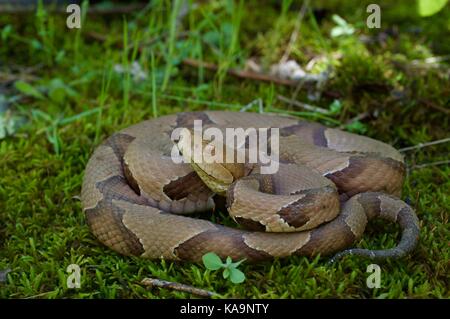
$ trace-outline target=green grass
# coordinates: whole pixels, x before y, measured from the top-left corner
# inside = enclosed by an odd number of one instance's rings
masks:
[[[410,12],[410,1],[382,2],[382,30],[369,30],[362,25],[366,18],[365,7],[359,2],[346,1],[344,5],[329,1],[314,2],[314,8],[326,8],[326,15],[320,19],[306,15],[290,57],[304,65],[313,57],[322,54],[331,58],[336,72],[324,90],[337,93],[336,98],[323,96],[319,101],[308,101],[306,91],[298,91],[297,100],[328,108],[337,98],[342,105],[339,111],[325,116],[290,106],[276,99],[276,95],[292,96],[296,89],[265,83],[233,78],[226,75],[228,67],[243,68],[246,59],[257,55],[265,68],[280,59],[288,43],[300,6],[287,1],[262,5],[256,2],[228,2],[190,3],[191,10],[180,21],[178,13],[184,9],[167,7],[170,1],[156,1],[140,14],[114,17],[112,21],[86,14],[82,30],[70,30],[65,27],[65,15],[40,11],[25,17],[1,15],[1,24],[5,25],[0,47],[1,72],[14,73],[14,66],[25,68],[38,65],[31,80],[25,79],[43,96],[17,91],[12,83],[0,78],[0,95],[19,97],[7,110],[28,118],[27,124],[10,136],[0,140],[0,270],[10,269],[5,282],[0,282],[0,298],[183,298],[191,295],[163,289],[149,290],[138,284],[144,277],[152,277],[179,282],[214,291],[225,297],[274,298],[449,298],[449,244],[448,213],[450,209],[450,167],[444,164],[415,169],[414,165],[446,160],[450,153],[449,142],[405,153],[409,170],[403,194],[416,209],[422,229],[419,245],[412,255],[401,260],[381,263],[381,289],[368,289],[366,268],[372,262],[350,256],[332,265],[327,264],[327,258],[294,257],[254,265],[245,263],[240,266],[247,279],[243,284],[234,285],[223,279],[221,272],[208,271],[200,264],[153,261],[121,256],[101,245],[90,232],[78,200],[85,165],[94,148],[105,138],[117,130],[146,119],[182,111],[213,109],[237,110],[258,98],[262,100],[265,110],[297,115],[335,127],[364,112],[375,114],[347,127],[400,148],[446,137],[449,131],[449,114],[429,107],[430,103],[449,111],[448,60],[439,67],[418,67],[413,60],[439,56],[449,56],[450,10],[445,10],[430,18],[420,18]],[[359,247],[379,249],[393,246],[399,239],[398,227],[377,221],[370,225]],[[356,34],[343,38],[330,38],[329,33],[334,24],[330,18],[335,12],[357,28]],[[135,82],[131,74],[117,74],[114,70],[115,63],[128,67],[135,59],[149,75],[144,81]],[[182,66],[181,60],[188,57],[213,62],[220,66],[218,74]],[[73,262],[81,266],[81,289],[66,289],[66,267]],[[386,40],[362,43],[360,35],[375,36],[389,29]],[[108,37],[104,42],[93,40],[88,35],[93,30]],[[155,39],[138,51],[138,42]]]

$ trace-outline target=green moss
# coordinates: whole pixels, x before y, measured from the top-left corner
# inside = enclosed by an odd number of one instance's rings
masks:
[[[365,297],[386,298],[448,298],[448,224],[450,173],[448,165],[413,168],[416,164],[446,160],[449,153],[449,143],[406,153],[410,171],[405,182],[404,195],[416,209],[422,228],[420,242],[415,252],[403,260],[382,263],[381,289],[368,289],[366,268],[371,262],[350,256],[336,264],[328,265],[326,258],[311,259],[295,257],[255,265],[243,264],[241,268],[248,278],[243,285],[232,285],[221,277],[221,273],[208,271],[202,265],[151,261],[121,256],[99,244],[90,232],[78,200],[85,165],[94,148],[106,137],[117,130],[153,116],[151,71],[155,77],[158,115],[163,115],[187,110],[216,109],[235,110],[260,97],[267,109],[302,111],[285,105],[276,99],[277,94],[291,96],[294,89],[263,83],[226,77],[219,81],[207,70],[201,77],[198,70],[181,67],[180,60],[188,56],[234,67],[241,67],[249,56],[261,56],[266,67],[279,60],[286,48],[299,8],[293,5],[281,16],[277,1],[267,5],[244,4],[241,20],[225,5],[215,0],[191,11],[183,28],[191,31],[188,35],[177,39],[169,62],[173,63],[172,76],[165,92],[160,90],[167,64],[168,40],[159,37],[136,57],[143,68],[150,73],[146,81],[129,85],[128,108],[123,107],[124,83],[122,76],[112,71],[115,63],[131,62],[132,47],[127,55],[114,43],[121,43],[123,20],[119,16],[110,21],[90,16],[82,29],[79,47],[75,47],[76,31],[66,29],[64,16],[55,15],[42,27],[54,36],[44,41],[34,28],[35,15],[20,19],[2,15],[1,21],[12,26],[13,32],[0,44],[0,58],[10,65],[32,66],[45,63],[34,71],[34,86],[46,95],[52,79],[58,78],[77,93],[62,104],[50,99],[23,98],[11,109],[28,117],[30,122],[13,136],[0,141],[0,270],[11,269],[5,282],[0,282],[0,298],[48,298],[65,297],[88,298],[182,298],[190,295],[163,289],[147,290],[138,283],[142,278],[151,276],[184,283],[215,291],[226,297],[285,298]],[[348,4],[350,10],[328,1],[314,5],[329,10],[315,28],[310,16],[306,17],[291,56],[303,65],[318,54],[334,57],[335,72],[326,90],[338,92],[343,107],[342,112],[333,116],[333,120],[342,123],[366,111],[375,113],[362,121],[369,135],[400,148],[449,136],[449,115],[425,105],[424,100],[448,110],[448,63],[444,62],[440,68],[412,69],[412,60],[450,52],[442,40],[448,31],[445,18],[448,10],[433,18],[421,19],[402,14],[400,20],[388,8],[399,10],[404,4],[386,7],[382,31],[394,26],[400,28],[400,43],[394,38],[377,45],[360,43],[359,35],[377,35],[376,31],[358,27],[357,34],[346,38],[330,38],[331,14],[336,12],[355,25],[365,20],[365,8],[355,3]],[[137,19],[128,18],[129,41],[133,44],[138,34],[146,40],[169,29],[170,13],[161,3],[154,8]],[[381,222],[373,222],[358,247],[385,248],[393,246],[399,239],[398,228]],[[57,127],[56,135],[60,143],[60,154],[56,154],[47,134],[50,122],[32,114],[33,108],[48,113],[52,121],[76,115],[100,106],[102,111]],[[66,289],[66,267],[72,262],[81,266],[81,289]],[[227,47],[227,36],[240,23],[239,43],[231,54]],[[423,28],[421,38],[406,30],[417,20]],[[107,36],[107,40],[101,43],[86,35],[93,30]],[[323,98],[312,103],[328,108],[333,98]],[[398,58],[408,67],[400,69],[394,62]],[[155,69],[151,70],[151,51],[155,56]],[[297,98],[306,101],[306,93],[300,92]],[[208,32],[211,40],[199,41]],[[305,113],[308,118],[316,118],[315,114]],[[6,94],[19,94],[11,89]],[[6,67],[3,72],[14,72]],[[402,93],[397,98],[393,92]]]

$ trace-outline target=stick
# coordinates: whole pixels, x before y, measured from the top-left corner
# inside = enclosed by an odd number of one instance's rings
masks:
[[[445,143],[450,141],[450,137],[446,138],[429,142],[425,143],[420,143],[416,145],[399,149],[400,152],[403,152],[415,149],[420,149],[429,146],[438,144]]]
[[[309,4],[309,0],[306,0],[303,4],[298,14],[298,15],[294,29],[290,37],[290,39],[287,48],[280,61],[280,63],[285,63],[288,59],[294,45],[298,37],[301,25],[307,8]]]
[[[340,125],[339,128],[340,129],[342,129],[346,127],[346,125],[348,125],[354,122],[362,120],[370,116],[371,114],[368,112],[363,112],[365,113],[361,113],[354,117],[346,121],[345,124]]]
[[[257,98],[259,99],[256,99],[246,105],[239,110],[241,112],[245,112],[249,110],[251,108],[257,103],[258,107],[258,111],[260,114],[264,113],[264,111],[263,102],[261,98]]]
[[[269,75],[264,74],[251,71],[244,71],[233,69],[228,69],[227,73],[234,76],[241,78],[249,79],[268,82],[272,82],[278,84],[290,86],[295,86],[297,83],[297,81],[287,80],[289,79],[283,79]],[[200,61],[193,59],[187,58],[182,61],[183,64],[194,67],[202,67],[209,70],[213,71],[217,71],[219,68],[216,64]]]
[[[419,99],[419,102],[424,104],[425,106],[436,110],[444,113],[448,115],[450,115],[450,110],[435,104],[435,103],[432,102],[425,99]]]
[[[143,285],[151,287],[157,287],[179,291],[193,294],[204,297],[209,297],[218,296],[217,293],[202,289],[194,287],[189,285],[173,282],[152,278],[144,278],[141,282]]]
[[[439,161],[428,163],[421,164],[412,166],[412,169],[417,168],[422,168],[432,166],[442,165],[446,164],[450,164],[450,160],[442,160],[444,161]]]
[[[8,73],[0,71],[0,83],[7,83],[14,82],[18,80],[30,81],[31,82],[35,81],[39,79],[39,77],[33,76],[35,75],[25,73],[19,74]]]
[[[322,108],[304,103],[294,100],[288,98],[281,95],[278,95],[277,98],[278,99],[283,102],[284,102],[300,107],[309,111],[325,114],[325,115],[329,115],[331,113],[326,109]]]
[[[258,81],[269,82],[276,84],[284,85],[288,86],[297,87],[299,83],[298,81],[284,79],[270,75],[255,72],[251,71],[244,71],[233,69],[228,69],[227,74],[240,78]],[[216,71],[220,68],[215,64],[196,60],[195,59],[187,58],[182,61],[183,64],[189,66],[199,68],[197,67],[202,67],[212,71]],[[332,91],[326,91],[322,93],[327,97],[336,98],[340,96],[339,93]],[[301,82],[303,86],[302,89],[307,89],[315,87],[315,84],[312,82]]]
[[[90,14],[98,14],[102,15],[117,14],[124,14],[129,13],[138,12],[144,8],[148,4],[144,3],[136,3],[134,4],[124,5],[107,8],[99,6],[95,6],[89,7],[87,13]],[[31,12],[36,10],[36,5],[22,5],[18,4],[14,5],[9,4],[5,5],[0,4],[0,13],[24,13]],[[52,12],[57,12],[66,13],[66,6],[64,5],[53,7],[55,6],[50,5],[45,7],[46,10]]]

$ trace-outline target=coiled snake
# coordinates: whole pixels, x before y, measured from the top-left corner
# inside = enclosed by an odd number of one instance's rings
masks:
[[[411,252],[417,243],[419,232],[418,219],[410,206],[399,199],[405,171],[402,156],[392,147],[379,141],[290,117],[232,112],[207,111],[181,113],[139,123],[112,135],[95,150],[86,167],[81,196],[83,209],[92,232],[103,243],[121,254],[172,260],[199,261],[206,252],[214,252],[221,256],[256,261],[293,255],[357,254],[372,258],[402,257]],[[174,163],[171,156],[175,142],[181,152],[186,145],[171,139],[172,131],[177,128],[193,129],[194,120],[202,120],[204,127],[231,128],[279,128],[279,150],[270,150],[279,153],[279,170],[274,174],[261,174],[257,165],[237,164],[196,165],[196,163]],[[384,250],[346,249],[360,239],[369,220],[379,217],[400,224],[402,238],[396,247]],[[226,205],[231,217],[242,226],[233,228],[213,223],[207,220],[185,216],[190,213],[214,210],[217,192],[226,196]],[[213,188],[220,184],[220,190]]]

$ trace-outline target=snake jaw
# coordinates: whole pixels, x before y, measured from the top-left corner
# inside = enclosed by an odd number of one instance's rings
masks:
[[[232,174],[219,164],[199,164],[191,161],[191,166],[197,174],[208,187],[210,189],[217,194],[222,196],[226,196],[226,192],[229,187],[234,181]]]
[[[245,164],[241,163],[225,163],[224,159],[228,151],[236,154],[236,151],[219,141],[212,141],[202,137],[200,145],[196,144],[192,137],[195,132],[192,130],[184,129],[180,132],[178,140],[174,141],[183,157],[185,162],[189,163],[194,170],[206,185],[215,193],[222,196],[226,196],[226,191],[233,182],[238,178],[244,176],[245,172]],[[221,154],[220,158],[215,158],[216,153]]]

